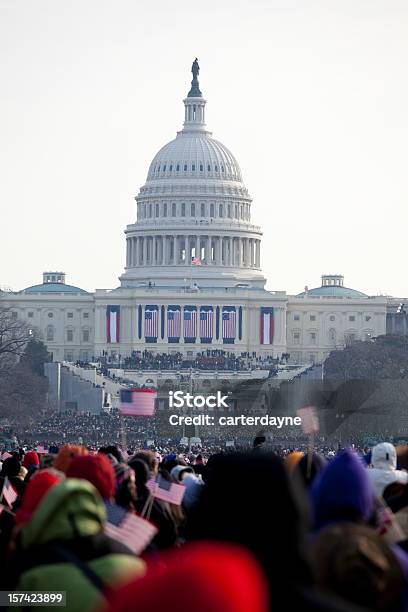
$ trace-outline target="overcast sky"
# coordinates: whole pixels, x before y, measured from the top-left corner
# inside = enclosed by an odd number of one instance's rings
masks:
[[[64,270],[69,282],[89,290],[116,287],[125,261],[124,227],[136,219],[135,195],[145,180],[152,156],[180,130],[183,119],[183,99],[190,87],[192,59],[199,57],[201,88],[207,100],[207,128],[235,154],[253,200],[252,219],[263,226],[262,265],[270,288],[294,293],[320,284],[321,273],[344,273],[346,285],[373,294],[408,295],[407,257],[408,155],[408,4],[405,0],[211,0],[200,3],[182,0],[0,0],[0,204],[1,210],[0,283],[17,290],[41,281],[43,270]]]

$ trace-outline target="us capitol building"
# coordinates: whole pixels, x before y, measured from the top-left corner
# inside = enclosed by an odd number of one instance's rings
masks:
[[[277,357],[289,353],[289,363],[304,364],[322,361],[333,349],[342,347],[353,340],[366,340],[386,333],[387,311],[398,308],[389,298],[369,296],[344,286],[342,275],[324,275],[320,287],[289,296],[283,291],[266,291],[261,266],[262,228],[251,223],[252,200],[244,184],[240,168],[233,154],[206,129],[206,103],[198,82],[199,68],[197,60],[193,63],[191,88],[184,101],[184,121],[182,130],[157,153],[150,165],[146,181],[136,197],[137,219],[126,227],[126,263],[118,288],[91,293],[67,283],[64,272],[45,272],[41,283],[16,292],[1,292],[0,304],[10,307],[14,318],[22,319],[40,331],[55,361],[89,360],[106,352],[114,358],[128,356],[134,351],[182,352],[189,357],[206,350],[221,349],[239,354],[245,352]]]

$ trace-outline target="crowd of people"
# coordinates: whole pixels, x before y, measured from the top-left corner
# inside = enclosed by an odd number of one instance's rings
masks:
[[[104,443],[97,448],[84,444],[57,444],[3,449],[0,477],[0,553],[3,560],[0,591],[66,592],[66,610],[121,612],[133,610],[180,612],[257,612],[297,610],[330,612],[376,610],[396,612],[408,610],[408,446],[396,448],[389,442],[381,442],[370,449],[325,447],[319,438],[314,448],[276,450],[272,438],[259,431],[249,448],[176,448],[163,447],[122,449],[110,440],[106,430]]]
[[[91,363],[99,363],[102,371],[117,367],[130,370],[178,370],[189,369],[237,371],[250,370],[254,368],[272,368],[276,367],[278,360],[270,356],[261,356],[253,352],[243,352],[238,355],[231,351],[216,349],[208,349],[198,353],[193,357],[189,357],[180,352],[168,353],[161,353],[147,350],[141,351],[133,351],[130,356],[112,355],[102,355],[102,357],[94,357]],[[77,361],[75,364],[85,368],[89,364],[83,361]]]

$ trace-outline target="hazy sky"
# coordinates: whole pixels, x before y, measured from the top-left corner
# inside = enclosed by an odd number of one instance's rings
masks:
[[[263,225],[262,265],[270,288],[294,293],[320,284],[321,273],[344,273],[346,285],[374,294],[408,295],[406,265],[408,222],[408,2],[404,0],[209,0],[205,2],[121,0],[0,0],[0,204],[1,210],[0,283],[16,290],[41,281],[42,270],[65,270],[68,282],[88,289],[117,287],[125,257],[124,227],[136,217],[135,195],[145,180],[150,161],[159,148],[174,137],[183,120],[183,103],[191,81],[190,67],[195,55],[200,59],[200,86],[207,100],[207,127],[236,155],[252,198],[253,221]]]

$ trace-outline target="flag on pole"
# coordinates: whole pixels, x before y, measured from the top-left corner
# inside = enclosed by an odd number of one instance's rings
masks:
[[[106,313],[107,323],[107,343],[118,343],[120,340],[120,305],[108,305]]]
[[[12,505],[16,500],[18,496],[11,484],[7,476],[4,481],[2,493],[2,497],[7,503],[11,508]]]
[[[181,334],[181,306],[170,306],[169,304],[167,311],[167,335],[169,339],[179,339]]]
[[[224,340],[231,340],[235,339],[236,333],[236,314],[235,307],[224,307],[222,314],[222,336]]]
[[[301,418],[301,424],[302,430],[305,435],[310,435],[319,432],[319,423],[317,415],[314,406],[307,406],[302,408],[297,411],[297,416]]]
[[[191,263],[192,265],[201,266],[202,264],[201,259],[197,257],[192,257]]]
[[[195,339],[197,335],[197,306],[184,306],[184,339]]]
[[[274,332],[274,314],[273,307],[261,307],[260,316],[260,343],[264,345],[269,345],[273,344]]]
[[[145,519],[137,515],[130,513],[123,508],[115,504],[106,504],[107,516],[107,521],[104,528],[105,533],[110,537],[124,544],[131,549],[133,553],[137,555],[144,551],[146,547],[151,541],[158,531],[154,525]]]
[[[120,412],[122,415],[137,416],[153,416],[155,412],[155,408],[157,393],[155,389],[144,389],[135,388],[131,389],[122,389],[120,396]]]
[[[185,486],[170,482],[159,475],[157,480],[151,479],[145,484],[153,496],[154,497],[163,501],[177,505],[181,505],[185,491]]]

